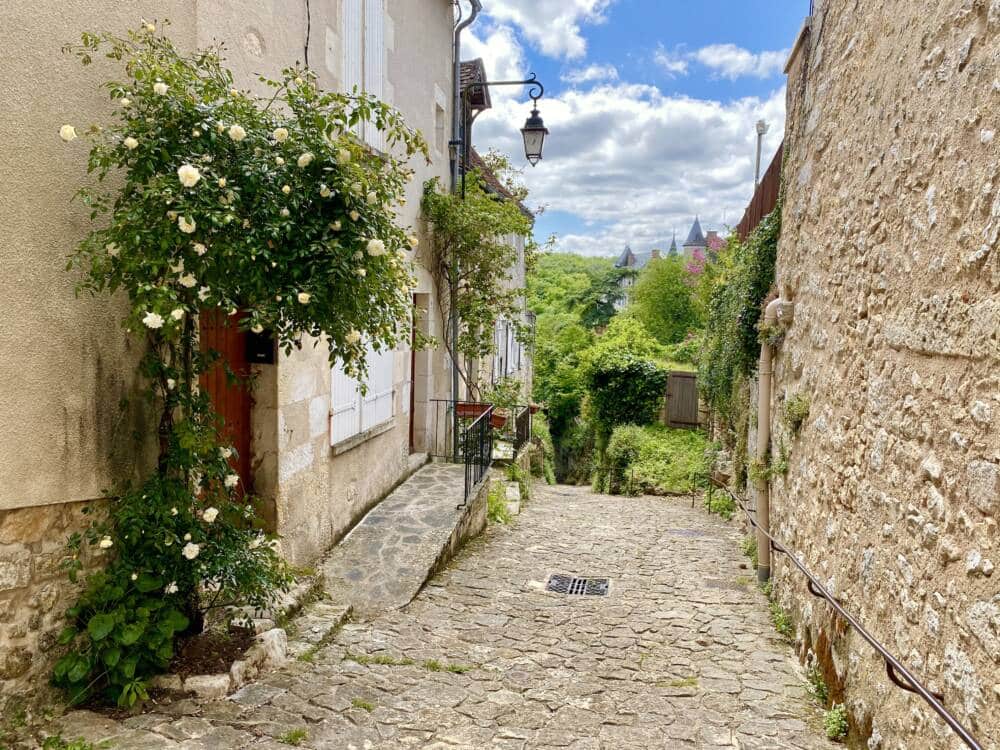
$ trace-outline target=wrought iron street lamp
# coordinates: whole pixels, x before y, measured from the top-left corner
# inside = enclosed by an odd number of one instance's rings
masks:
[[[540,116],[537,107],[533,109],[524,126],[521,130],[524,142],[525,157],[533,167],[542,159],[542,154],[545,137],[549,132]]]
[[[541,160],[545,138],[549,133],[539,112],[537,103],[544,93],[544,87],[533,72],[527,79],[512,81],[473,81],[465,86],[462,93],[463,113],[462,121],[465,125],[462,140],[463,151],[466,163],[468,163],[468,155],[471,148],[471,126],[479,112],[471,113],[470,98],[473,92],[497,86],[530,86],[528,94],[532,101],[532,110],[521,131],[524,143],[525,157],[533,167]]]

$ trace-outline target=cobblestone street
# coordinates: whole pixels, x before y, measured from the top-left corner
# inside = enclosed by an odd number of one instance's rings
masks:
[[[93,714],[71,713],[63,729],[65,737],[111,738],[112,748],[279,748],[289,746],[366,750],[413,747],[537,749],[828,748],[791,648],[774,633],[763,596],[756,590],[739,549],[739,531],[679,499],[600,497],[582,488],[540,486],[512,528],[493,527],[469,546],[406,607],[368,622],[350,622],[325,646],[223,701],[205,703],[183,700],[119,724]],[[544,591],[546,578],[555,572],[610,578],[608,597],[569,597]]]

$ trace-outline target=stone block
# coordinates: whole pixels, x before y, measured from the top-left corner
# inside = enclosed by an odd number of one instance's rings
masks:
[[[203,700],[216,700],[224,698],[228,694],[230,687],[230,674],[212,674],[210,675],[194,675],[184,680],[183,689],[194,694]]]
[[[173,674],[164,674],[153,677],[150,681],[150,687],[163,690],[174,691],[181,691],[183,688],[183,680],[179,675]]]
[[[274,628],[257,636],[257,646],[263,649],[264,657],[262,666],[266,668],[280,665],[287,659],[287,635],[283,628]]]
[[[0,545],[0,591],[6,591],[27,586],[31,579],[31,554],[29,548],[21,544]]]
[[[967,490],[969,500],[983,513],[989,515],[996,515],[1000,509],[1000,465],[988,461],[976,460],[970,462],[967,467]]]

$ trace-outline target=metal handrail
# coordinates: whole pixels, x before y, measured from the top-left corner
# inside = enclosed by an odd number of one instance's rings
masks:
[[[465,485],[463,502],[457,507],[465,507],[474,488],[479,485],[488,472],[492,464],[493,444],[493,406],[490,405],[464,431],[462,437],[462,443],[465,472]]]
[[[982,746],[962,724],[943,705],[943,696],[930,690],[918,679],[851,615],[844,608],[841,604],[799,560],[797,556],[784,545],[773,537],[769,531],[759,526],[756,520],[740,498],[725,484],[713,478],[711,481],[729,495],[746,516],[749,523],[769,540],[772,550],[786,555],[795,566],[807,579],[808,589],[812,595],[823,599],[855,630],[878,652],[885,662],[887,674],[892,682],[902,689],[920,696],[960,738],[971,750],[983,750]]]

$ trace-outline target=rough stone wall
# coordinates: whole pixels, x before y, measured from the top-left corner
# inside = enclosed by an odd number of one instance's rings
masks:
[[[933,689],[943,692],[946,705],[989,747],[1000,747],[1000,549],[997,524],[1000,513],[1000,292],[1000,141],[995,139],[1000,103],[1000,0],[858,0],[854,3],[818,1],[811,31],[789,70],[785,179],[786,198],[778,262],[778,286],[795,301],[795,320],[778,352],[775,379],[773,454],[789,453],[789,475],[773,482],[773,528],[866,626]],[[799,645],[816,650],[839,699],[845,699],[855,721],[855,732],[872,748],[954,748],[960,743],[923,701],[892,686],[871,647],[832,620],[827,606],[807,594],[801,578],[780,555],[775,557],[777,594],[797,615]],[[798,437],[782,421],[783,403],[797,393],[809,396],[811,411]]]

